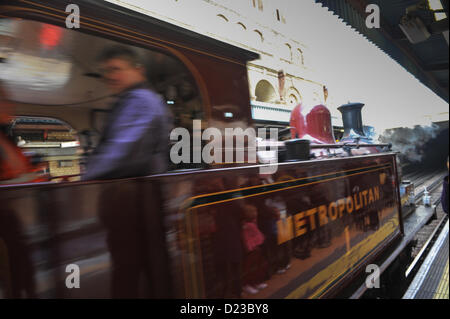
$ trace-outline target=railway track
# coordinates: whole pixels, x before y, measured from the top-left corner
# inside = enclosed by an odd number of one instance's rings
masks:
[[[410,281],[416,274],[439,235],[443,226],[448,218],[447,214],[442,210],[442,206],[440,205],[440,200],[442,189],[442,183],[443,177],[448,173],[445,171],[438,170],[434,171],[429,171],[415,172],[406,176],[415,186],[415,201],[417,206],[423,204],[424,187],[426,187],[431,198],[430,202],[432,206],[436,206],[436,212],[434,216],[414,237],[415,244],[411,253],[413,260],[408,267],[405,274],[407,281]]]
[[[439,205],[442,188],[442,183],[443,177],[447,174],[446,170],[439,169],[435,170],[417,170],[403,176],[403,180],[408,180],[414,184],[415,194],[415,203],[416,207],[423,204],[424,187],[426,187],[430,197],[430,204],[436,207],[436,213],[430,219],[418,232],[414,234],[411,242],[412,246],[405,250],[404,265],[400,258],[398,263],[393,263],[385,272],[385,277],[384,288],[378,292],[368,292],[363,298],[397,299],[403,296],[420,268],[440,233],[447,219],[447,215],[443,211],[441,205]]]
[[[418,171],[405,175],[404,178],[406,180],[410,180],[414,184],[415,192],[415,201],[416,205],[421,204],[425,189],[426,188],[429,193],[431,197],[431,205],[437,205],[440,200],[440,195],[443,177],[446,175],[446,171],[440,170],[429,171],[431,170],[423,171]]]
[[[412,257],[415,258],[419,255],[419,253],[423,254],[423,250],[426,249],[427,244],[431,244],[430,239],[440,225],[447,216],[443,211],[441,206],[439,205],[442,188],[442,180],[447,173],[446,170],[438,169],[436,170],[418,170],[405,175],[404,178],[409,180],[414,184],[415,192],[415,201],[416,205],[422,205],[423,203],[424,188],[426,187],[430,197],[430,204],[436,206],[436,214],[434,218],[417,233],[414,239],[416,244],[412,252]]]

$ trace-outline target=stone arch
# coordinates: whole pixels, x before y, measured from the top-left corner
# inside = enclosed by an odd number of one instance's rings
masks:
[[[266,80],[261,80],[256,84],[255,93],[256,101],[264,102],[269,103],[275,103],[278,98],[278,96],[275,89],[271,83]]]
[[[237,22],[237,24],[241,29],[246,30],[247,30],[247,27],[241,22]]]
[[[299,65],[303,66],[304,64],[304,58],[303,51],[299,48],[297,48],[296,53],[296,63]]]
[[[294,87],[290,87],[287,92],[287,96],[286,94],[287,99],[286,102],[288,106],[290,106],[294,107],[299,104],[302,100],[302,98],[298,90]]]
[[[229,20],[226,16],[222,14],[218,14],[217,17],[224,22],[229,22]]]
[[[285,43],[283,46],[282,56],[281,57],[285,60],[287,61],[292,62],[292,48],[290,44],[289,43]]]
[[[263,33],[260,31],[256,29],[252,31],[254,32],[253,33],[257,36],[256,37],[259,41],[260,43],[264,42],[264,40]]]

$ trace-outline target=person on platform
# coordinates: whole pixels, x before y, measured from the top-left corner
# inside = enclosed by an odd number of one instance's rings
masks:
[[[242,226],[242,234],[243,242],[246,254],[245,256],[243,268],[243,291],[248,294],[256,294],[261,290],[267,287],[266,283],[263,282],[268,278],[267,269],[267,264],[263,256],[261,245],[264,243],[265,237],[259,229],[257,224],[258,212],[256,207],[251,205],[246,205],[245,208],[244,218]]]
[[[137,53],[125,46],[114,46],[105,50],[100,56],[101,72],[104,81],[111,91],[116,94],[118,99],[112,107],[109,118],[99,143],[97,147],[88,159],[85,172],[81,180],[107,179],[122,178],[142,176],[164,172],[167,168],[168,158],[169,126],[168,122],[169,116],[168,111],[160,96],[150,89],[146,79],[145,70]]]
[[[4,197],[0,198],[0,261],[7,261],[4,263],[0,262],[0,292],[3,287],[3,298],[20,298],[25,296],[29,298],[36,298],[36,293],[32,263],[28,239],[25,235],[24,224],[18,213],[17,202],[10,196],[6,196],[6,201]],[[0,81],[0,185],[8,185],[20,183],[27,183],[37,181],[37,175],[33,171],[33,167],[29,160],[15,143],[10,133],[10,124],[14,114],[14,104],[8,100],[7,93]]]
[[[9,131],[11,120],[13,119],[14,111],[14,105],[8,100],[6,91],[0,81],[0,184],[10,184],[30,182],[34,181],[37,175],[33,173],[33,168],[28,158],[23,154],[21,149],[16,144]]]

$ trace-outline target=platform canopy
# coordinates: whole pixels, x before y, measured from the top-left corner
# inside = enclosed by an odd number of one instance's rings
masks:
[[[448,0],[322,0],[314,0],[318,3],[327,8],[354,29],[390,56],[421,82],[446,101],[449,102],[449,73],[448,32],[449,28],[448,9]],[[380,16],[380,28],[367,28],[366,19],[374,11],[367,9],[370,4],[378,5]],[[407,18],[414,19],[421,28],[415,28],[405,32],[400,25]]]

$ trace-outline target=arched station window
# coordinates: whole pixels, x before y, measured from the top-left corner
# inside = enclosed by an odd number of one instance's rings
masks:
[[[247,28],[242,22],[238,22],[237,24],[239,29],[244,30],[244,31],[248,29]]]
[[[296,51],[296,63],[297,65],[304,66],[304,57],[303,52],[302,50],[298,48]]]
[[[281,53],[281,58],[289,62],[292,62],[292,48],[290,44],[286,43],[283,45],[283,49]]]
[[[275,103],[278,98],[277,94],[274,88],[271,83],[265,80],[262,80],[257,83],[255,91],[256,101],[258,101],[268,103]]]
[[[218,17],[220,21],[225,22],[229,22],[229,20],[226,16],[222,14],[218,14],[217,17]]]
[[[301,102],[301,98],[300,94],[296,88],[294,87],[290,87],[287,92],[287,102],[288,106],[293,107],[294,107],[300,103]]]

